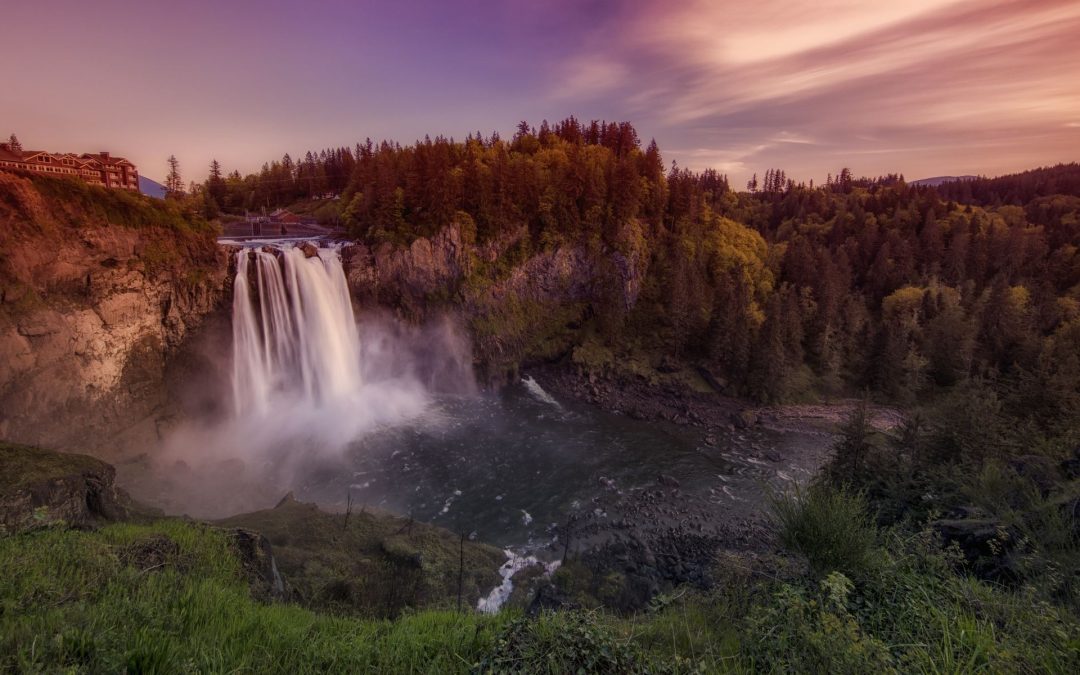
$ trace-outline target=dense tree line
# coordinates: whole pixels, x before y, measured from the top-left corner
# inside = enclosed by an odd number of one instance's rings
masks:
[[[215,217],[221,213],[235,214],[268,212],[304,200],[317,200],[337,196],[344,190],[354,169],[361,146],[357,145],[355,149],[344,147],[307,152],[301,160],[295,160],[286,154],[280,159],[264,164],[260,172],[242,176],[237,170],[226,174],[217,159],[212,161],[207,179],[201,184],[193,184],[186,196],[200,205],[207,217]],[[178,193],[183,191],[179,189],[169,193]]]
[[[967,204],[979,204],[996,206],[1004,204],[1023,206],[1041,198],[1051,197],[1057,195],[1080,196],[1080,164],[1072,163],[1049,167],[1045,167],[1019,173],[988,179],[954,181],[945,183],[935,189],[943,197]]]
[[[745,192],[733,192],[726,177],[710,169],[699,173],[665,163],[655,142],[644,147],[631,124],[566,119],[553,125],[521,123],[511,139],[471,134],[462,142],[437,136],[406,146],[388,142],[309,153],[298,163],[287,156],[251,176],[222,175],[216,161],[203,193],[228,210],[277,205],[334,194],[337,216],[354,237],[371,242],[405,243],[456,222],[480,243],[525,226],[531,251],[567,244],[622,251],[633,238],[646,246],[650,263],[641,299],[629,313],[614,297],[593,307],[600,336],[613,350],[630,349],[628,334],[638,347],[709,367],[737,393],[767,400],[868,389],[902,401],[976,377],[1008,382],[1018,397],[1058,393],[1074,406],[1080,366],[1070,354],[1080,353],[1080,169],[1075,163],[996,179],[957,182],[935,188],[909,186],[899,174],[860,179],[844,168],[818,187],[792,181],[781,168],[770,169]]]
[[[1004,377],[1016,382],[1074,366],[1051,355],[1064,347],[1080,350],[1074,338],[1080,289],[1078,201],[1074,195],[1036,196],[1025,205],[964,205],[944,198],[935,188],[914,188],[886,178],[848,192],[795,188],[780,194],[742,196],[728,215],[760,231],[777,260],[775,294],[796,299],[770,304],[789,326],[783,351],[774,345],[770,362],[787,353],[789,367],[761,381],[747,383],[763,398],[784,398],[804,367],[810,376],[874,389],[907,400],[933,386],[948,386],[969,377]],[[973,181],[970,186],[981,193],[995,181]],[[1067,177],[1075,169],[1061,166],[1059,173]],[[1069,386],[1075,391],[1080,379],[1072,379]]]

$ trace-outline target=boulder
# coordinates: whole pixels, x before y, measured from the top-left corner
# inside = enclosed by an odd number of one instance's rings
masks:
[[[298,246],[304,254],[306,258],[318,257],[318,247],[314,244],[310,242],[305,242]]]
[[[287,599],[286,585],[278,570],[270,541],[260,533],[240,528],[227,532],[231,547],[241,562],[243,573],[248,582],[253,597],[265,601]]]
[[[98,523],[126,518],[134,511],[134,506],[127,494],[115,486],[115,469],[110,465],[89,456],[52,452],[24,446],[0,444],[0,531],[11,534],[53,525],[89,527]]]
[[[759,422],[758,415],[753,411],[748,409],[731,414],[730,419],[733,426],[737,429],[746,429],[754,426]]]
[[[961,518],[936,521],[933,525],[935,531],[946,545],[956,544],[963,556],[966,564],[976,576],[985,580],[1003,583],[1016,583],[1021,578],[1013,557],[1019,543],[1018,533],[998,520],[986,518]]]
[[[727,387],[727,382],[724,378],[716,376],[710,369],[704,366],[698,366],[697,371],[699,374],[712,389],[718,393],[724,393]]]

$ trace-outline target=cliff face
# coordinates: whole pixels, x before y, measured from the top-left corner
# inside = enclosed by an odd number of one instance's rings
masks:
[[[107,452],[112,446],[125,444],[117,435],[135,440],[157,440],[157,420],[167,405],[165,379],[167,358],[225,297],[227,263],[209,233],[193,233],[149,223],[139,227],[112,225],[108,212],[98,213],[90,206],[44,198],[31,180],[0,173],[0,347],[0,438],[52,447]],[[153,209],[142,215],[154,218]]]
[[[159,441],[162,428],[179,409],[212,408],[214,396],[191,387],[173,388],[178,371],[198,371],[200,389],[218,385],[229,353],[228,304],[231,287],[229,250],[217,245],[209,228],[188,227],[174,205],[0,173],[0,439],[67,450],[85,451],[115,459],[122,448],[145,451]],[[431,238],[419,238],[407,247],[351,245],[345,249],[344,263],[354,297],[360,305],[392,307],[407,321],[421,321],[447,313],[456,315],[471,333],[480,378],[493,383],[513,376],[520,363],[557,357],[570,349],[597,302],[631,308],[637,300],[649,255],[636,226],[628,226],[617,250],[571,243],[535,250],[524,227],[485,245],[474,245],[458,226],[450,226]],[[220,361],[211,363],[189,348],[195,332],[213,336]]]
[[[609,303],[630,310],[638,300],[648,261],[646,246],[636,225],[624,227],[618,250],[577,244],[532,251],[525,227],[480,247],[468,242],[459,226],[453,225],[433,237],[416,239],[410,246],[396,249],[387,244],[372,249],[360,244],[345,249],[344,264],[354,298],[360,303],[393,306],[408,319],[421,320],[437,312],[457,313],[471,331],[478,369],[483,378],[494,382],[513,375],[520,363],[556,357],[571,347],[575,332],[594,304]]]

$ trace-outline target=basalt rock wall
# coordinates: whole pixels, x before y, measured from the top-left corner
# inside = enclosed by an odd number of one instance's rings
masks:
[[[227,255],[215,244],[212,232],[193,232],[153,223],[160,206],[149,204],[140,216],[152,220],[137,226],[111,223],[110,212],[92,201],[101,195],[90,193],[90,202],[77,203],[42,194],[31,179],[0,173],[0,438],[48,447],[109,455],[108,449],[131,444],[123,440],[155,440],[168,407],[167,366],[170,359],[222,304],[228,294]],[[121,207],[143,208],[139,201]]]
[[[496,382],[513,376],[520,364],[559,357],[572,345],[577,330],[598,302],[630,309],[637,302],[648,263],[648,253],[636,223],[624,227],[618,248],[569,243],[539,249],[529,241],[526,227],[506,233],[497,240],[480,245],[471,242],[458,225],[451,225],[430,238],[419,238],[403,248],[385,244],[373,247],[358,244],[345,248],[343,259],[353,298],[360,304],[395,308],[401,317],[419,322],[441,312],[456,315],[471,333],[478,372],[483,379]]]

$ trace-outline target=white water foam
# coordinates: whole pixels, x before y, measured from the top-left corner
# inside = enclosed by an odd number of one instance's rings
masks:
[[[530,376],[522,377],[522,382],[528,392],[539,401],[552,406],[562,411],[562,406]]]
[[[513,576],[518,572],[530,566],[538,564],[544,566],[544,576],[549,577],[560,566],[560,561],[555,561],[548,563],[542,563],[533,555],[518,555],[508,548],[503,551],[509,559],[499,568],[499,573],[502,578],[501,584],[495,587],[488,595],[478,601],[477,609],[482,612],[490,614],[497,613],[502,606],[509,598],[513,590]]]

